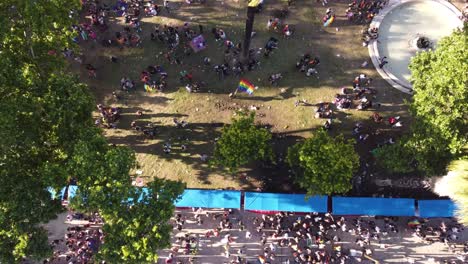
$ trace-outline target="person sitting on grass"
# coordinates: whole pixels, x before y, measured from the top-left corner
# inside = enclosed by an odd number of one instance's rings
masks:
[[[85,67],[88,73],[88,75],[91,79],[91,77],[96,78],[96,68],[90,64],[86,64]]]
[[[378,113],[374,113],[372,116],[372,119],[375,121],[373,122],[380,123],[384,120],[383,119]]]
[[[341,110],[346,110],[351,108],[352,103],[349,99],[345,97],[341,97],[341,95],[340,94],[336,94],[334,101],[334,103],[340,111]]]
[[[179,73],[180,75],[180,80],[182,83],[185,82],[192,83],[192,78],[193,78],[192,74],[186,71],[187,70],[183,70]]]
[[[276,29],[277,31],[280,24],[280,19],[278,18],[272,18],[270,19],[269,20],[267,24],[268,29],[272,29],[276,31]]]
[[[389,117],[388,121],[389,125],[391,125],[393,127],[401,127],[402,125],[401,121],[400,120],[400,116],[394,116],[396,117],[391,116],[393,117]]]
[[[142,71],[140,75],[140,81],[144,83],[146,83],[150,81],[150,74],[146,71]]]
[[[126,77],[123,77],[120,82],[122,90],[127,91],[127,92],[133,89],[135,85],[135,83],[130,79]]]
[[[315,67],[319,65],[320,63],[320,59],[318,57],[314,57],[313,59],[309,61],[309,66],[311,67]]]
[[[219,36],[221,39],[222,40],[226,40],[227,37],[225,32],[221,29],[219,29],[218,32]]]
[[[331,108],[329,103],[320,102],[318,105],[317,109],[315,111],[315,118],[331,118],[333,113],[333,111]]]
[[[270,75],[268,79],[271,85],[276,86],[278,86],[278,81],[282,79],[282,75],[281,73],[278,73]]]
[[[306,73],[306,76],[309,77],[315,74],[318,74],[318,71],[314,68],[312,67],[308,69]]]
[[[372,101],[368,99],[365,97],[363,97],[360,101],[359,105],[357,107],[358,110],[367,110],[367,109],[372,107]]]
[[[296,62],[296,68],[302,72],[305,72],[306,70],[306,66],[310,61],[311,57],[309,53],[302,55],[299,61]]]
[[[282,33],[283,31],[283,35],[285,38],[289,38],[291,35],[292,37],[293,31],[289,25],[287,23],[283,28]]]

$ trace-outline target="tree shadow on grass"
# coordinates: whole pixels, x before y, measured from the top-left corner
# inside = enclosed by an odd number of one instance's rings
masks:
[[[189,123],[184,127],[180,127],[151,123],[156,133],[153,137],[149,137],[138,131],[131,131],[129,135],[114,135],[109,137],[110,141],[115,144],[124,144],[129,145],[138,153],[157,155],[159,158],[169,162],[178,160],[188,165],[198,172],[196,176],[198,180],[205,184],[210,184],[210,174],[215,173],[222,175],[227,178],[231,177],[234,181],[234,177],[220,168],[211,167],[207,162],[202,160],[201,156],[205,154],[211,156],[215,141],[215,138],[220,136],[220,128],[225,124],[221,123]],[[143,126],[151,122],[140,120],[135,121],[139,125]],[[164,149],[170,144],[171,153],[165,153]],[[245,186],[248,182],[242,182]],[[186,116],[184,115],[175,115],[178,116]]]
[[[180,161],[190,166],[195,172],[193,175],[200,182],[204,184],[212,184],[211,176],[214,174],[220,175],[226,179],[235,182],[244,189],[251,190],[256,189],[258,182],[263,183],[265,190],[294,191],[296,187],[292,183],[288,174],[288,169],[284,162],[284,154],[288,146],[302,139],[301,137],[295,136],[288,136],[285,134],[275,134],[272,141],[272,145],[276,154],[276,160],[269,162],[254,162],[240,169],[237,173],[232,173],[220,167],[212,166],[200,158],[205,154],[211,157],[215,143],[215,139],[221,135],[220,130],[225,124],[221,123],[189,123],[183,128],[154,122],[151,118],[159,114],[149,114],[140,117],[134,114],[136,109],[131,109],[124,115],[120,125],[127,128],[133,119],[138,126],[145,127],[150,123],[156,132],[154,137],[145,136],[142,132],[127,129],[121,133],[114,133],[108,137],[111,143],[129,145],[138,153],[157,155],[161,159],[169,162]],[[173,114],[163,114],[168,117],[184,117],[187,115]],[[166,145],[171,144],[171,153],[165,153],[164,151]],[[272,184],[281,182],[281,184]]]

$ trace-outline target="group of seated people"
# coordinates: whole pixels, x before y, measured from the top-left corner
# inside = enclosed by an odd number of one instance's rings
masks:
[[[97,107],[100,114],[100,118],[96,120],[95,124],[97,125],[101,125],[106,128],[116,128],[116,126],[115,122],[117,122],[120,118],[120,112],[121,112],[120,108],[116,107],[108,107],[101,105],[103,104],[98,104]]]
[[[281,73],[277,73],[275,74],[270,75],[268,79],[271,85],[277,86],[280,79],[281,80],[283,77]]]
[[[372,0],[360,0],[358,1],[353,1],[348,7],[345,12],[348,20],[357,23],[369,23],[372,19],[386,3],[388,1]]]
[[[127,92],[131,91],[135,87],[135,83],[129,78],[127,77],[123,77],[120,81],[120,85],[122,90]]]
[[[198,82],[194,81],[196,82],[189,83],[185,86],[186,90],[190,93],[193,93],[200,92],[200,91],[205,85],[205,83],[203,82]]]
[[[367,98],[368,97],[362,97],[364,98],[360,99],[358,106],[357,104],[357,109],[360,110],[366,110],[372,107],[372,101]]]
[[[323,127],[326,131],[327,130],[331,129],[333,115],[333,111],[331,107],[331,104],[327,102],[319,102],[316,106],[315,110],[315,114],[314,117],[317,118],[323,118],[327,119],[323,125]]]
[[[154,123],[150,123],[142,127],[142,126],[137,125],[136,121],[133,121],[131,124],[131,128],[135,130],[136,131],[142,132],[144,135],[151,139],[153,139],[156,134],[157,133],[156,128],[153,124]],[[143,113],[139,114],[137,111],[137,115],[143,115],[141,114]]]
[[[370,78],[365,74],[362,73],[355,77],[352,83],[353,87],[353,89],[359,89],[369,87],[372,81],[372,78]]]
[[[310,76],[318,73],[316,69],[316,68],[320,63],[319,57],[314,57],[313,59],[309,53],[302,55],[299,60],[299,61],[296,62],[296,69],[297,69],[301,72],[305,72],[306,76]]]
[[[173,118],[173,122],[176,127],[179,128],[185,128],[188,124],[189,123],[183,120],[181,121],[176,118]]]
[[[370,27],[362,31],[362,38],[361,38],[363,42],[363,46],[367,46],[371,40],[376,39],[377,39],[379,35],[378,34],[378,28],[376,27]]]
[[[146,16],[156,16],[161,12],[161,8],[157,4],[150,2],[148,2],[145,7],[144,11],[145,11]]]
[[[267,28],[270,30],[275,30],[275,31],[279,29],[281,25],[281,21],[280,19],[275,17],[276,18],[270,18],[267,23]]]
[[[140,81],[144,84],[144,88],[146,92],[148,92],[163,91],[167,86],[167,72],[159,65],[149,65],[146,70],[141,72],[140,77]],[[154,75],[159,75],[159,80],[154,80],[153,74]]]
[[[141,42],[141,37],[136,33],[131,33],[130,29],[129,27],[125,27],[125,33],[123,34],[120,32],[116,32],[115,38],[116,42],[119,46],[138,46]],[[108,46],[115,42],[111,41],[113,40],[110,40],[109,44],[105,44],[105,42],[104,41],[103,45]],[[136,25],[138,24],[133,24]]]
[[[340,94],[336,94],[333,102],[339,110],[343,110],[350,109],[353,105],[353,100],[349,98],[345,95]],[[356,107],[357,110],[366,110],[372,107],[373,105],[372,100],[365,96],[361,97],[363,98],[360,98],[358,103]]]
[[[353,88],[347,88],[345,87],[341,88],[341,94],[336,94],[332,103],[321,102],[317,104],[314,115],[315,118],[326,118],[327,120],[323,127],[326,129],[330,129],[331,125],[331,118],[333,118],[333,111],[330,105],[334,104],[338,110],[344,110],[351,109],[353,106],[354,100],[358,100],[356,107],[357,110],[366,110],[373,107],[373,105],[378,106],[381,104],[372,104],[371,96],[377,92],[369,86],[373,79],[367,77],[365,74],[359,74],[353,81]],[[307,54],[301,57],[300,61],[297,62],[296,67],[301,67],[305,64],[311,63],[310,56]],[[375,122],[381,122],[382,119],[377,113],[373,117]],[[314,62],[311,64],[315,65],[319,62]],[[311,61],[318,60],[318,58]]]
[[[352,100],[350,99],[346,96],[340,95],[341,94],[336,94],[333,103],[336,105],[337,109],[342,110],[350,109],[352,106]]]
[[[331,107],[330,103],[321,102],[317,104],[317,107],[315,111],[315,118],[332,118],[333,111],[331,108]]]

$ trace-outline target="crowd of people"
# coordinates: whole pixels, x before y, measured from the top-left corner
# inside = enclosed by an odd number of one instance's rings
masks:
[[[355,0],[349,4],[347,10],[346,8],[345,14],[348,20],[355,23],[365,23],[367,24],[371,22],[373,18],[388,2],[388,0],[378,0],[374,1],[362,0]]]
[[[393,239],[405,239],[412,237],[422,246],[437,243],[442,244],[453,254],[442,256],[439,263],[464,263],[468,255],[468,243],[459,239],[464,230],[462,226],[451,220],[432,220],[412,218],[399,219],[398,217],[336,217],[328,213],[324,214],[314,213],[297,215],[292,213],[280,212],[266,214],[245,212],[228,209],[222,211],[197,209],[193,208],[192,212],[185,210],[178,211],[173,219],[174,230],[177,234],[170,249],[165,252],[165,263],[203,263],[204,258],[210,263],[209,257],[205,254],[214,248],[218,248],[217,253],[209,252],[221,263],[353,263],[365,260],[374,262],[374,252],[379,251],[378,256],[382,257],[382,251],[390,250],[394,245]],[[409,254],[404,257],[406,263],[414,263],[415,259]],[[194,233],[190,231],[202,229],[206,231]],[[397,257],[388,252],[387,258]],[[259,245],[248,248],[252,244]],[[222,256],[225,260],[218,260]],[[423,261],[430,261],[430,258]]]
[[[43,261],[43,264],[68,264],[91,263],[94,261],[93,257],[98,250],[100,244],[104,243],[104,234],[101,228],[103,224],[103,220],[98,213],[88,214],[89,215],[70,211],[66,217],[68,225],[65,235],[63,239],[52,240],[51,245],[53,249],[53,256]],[[80,225],[76,223],[80,221]],[[105,264],[105,262],[100,263]]]
[[[115,36],[110,39],[104,39],[103,45],[108,46],[116,44],[121,47],[128,46],[137,46],[141,41],[140,33],[142,32],[140,21],[142,15],[153,16],[161,14],[163,8],[154,1],[146,2],[136,0],[119,0],[114,6],[108,6],[97,1],[87,1],[85,9],[91,18],[91,22],[74,26],[74,30],[80,33],[82,37],[81,41],[87,41],[89,33],[96,31],[94,26],[102,31],[107,29],[106,21],[110,12],[117,16],[123,17],[126,25],[123,32],[115,32]],[[164,57],[169,64],[184,65],[184,60],[201,47],[205,47],[206,43],[202,35],[205,31],[203,25],[185,22],[181,27],[166,24],[162,25],[156,24],[150,34],[150,39],[164,44],[167,48]],[[243,45],[239,42],[235,43],[222,28],[213,27],[211,31],[213,38],[221,46],[225,48],[223,61],[218,64],[214,64],[212,68],[221,81],[228,76],[238,77],[244,74],[245,70],[250,71],[255,70],[260,65],[259,50],[251,49],[246,64],[241,63],[240,55]],[[352,2],[346,11],[347,17],[354,22],[367,22],[366,18],[372,18],[385,5],[387,1],[361,0]],[[161,65],[151,65],[140,73],[140,80],[145,91],[150,92],[163,92],[167,87],[168,73],[163,70]],[[285,22],[289,13],[288,8],[273,11],[267,22],[267,29],[282,34],[286,37],[291,37],[293,32],[293,26]],[[320,59],[307,53],[301,56],[296,65],[297,71],[304,72],[306,76],[318,75],[317,67],[320,63]],[[199,92],[205,87],[204,82],[194,80],[194,74],[189,70],[181,70],[179,79],[188,92]],[[272,52],[278,48],[279,40],[273,35],[265,44],[263,54],[266,59]],[[339,95],[334,102],[339,110],[352,108],[352,103],[347,95]],[[137,84],[124,76],[121,81],[122,91],[132,91]],[[377,29],[370,28],[363,33],[363,40],[367,42],[378,37]],[[266,77],[272,86],[276,86],[283,77],[283,73],[275,73]],[[372,101],[365,96],[357,106],[358,110],[365,110],[372,107]],[[96,77],[96,69],[92,64],[87,64],[88,73],[90,77]],[[369,90],[368,86],[361,89],[353,83],[354,89],[359,89],[357,97]],[[207,67],[212,66],[210,57],[204,57],[202,64]],[[328,8],[326,12],[327,20],[334,15],[334,10]],[[202,39],[198,43],[199,47],[191,46],[191,42],[198,38]],[[164,0],[164,7],[170,15],[169,2]],[[118,57],[111,56],[111,61],[118,62]],[[294,3],[290,0],[288,7]],[[187,4],[193,4],[190,0]],[[321,3],[327,5],[326,1]],[[252,37],[257,33],[253,32]]]

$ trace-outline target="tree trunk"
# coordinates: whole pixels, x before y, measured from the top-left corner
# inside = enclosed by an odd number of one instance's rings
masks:
[[[247,18],[246,23],[245,36],[243,46],[242,58],[241,60],[244,65],[247,64],[249,57],[249,53],[251,38],[252,33],[255,14],[257,7],[248,7],[247,12]]]

